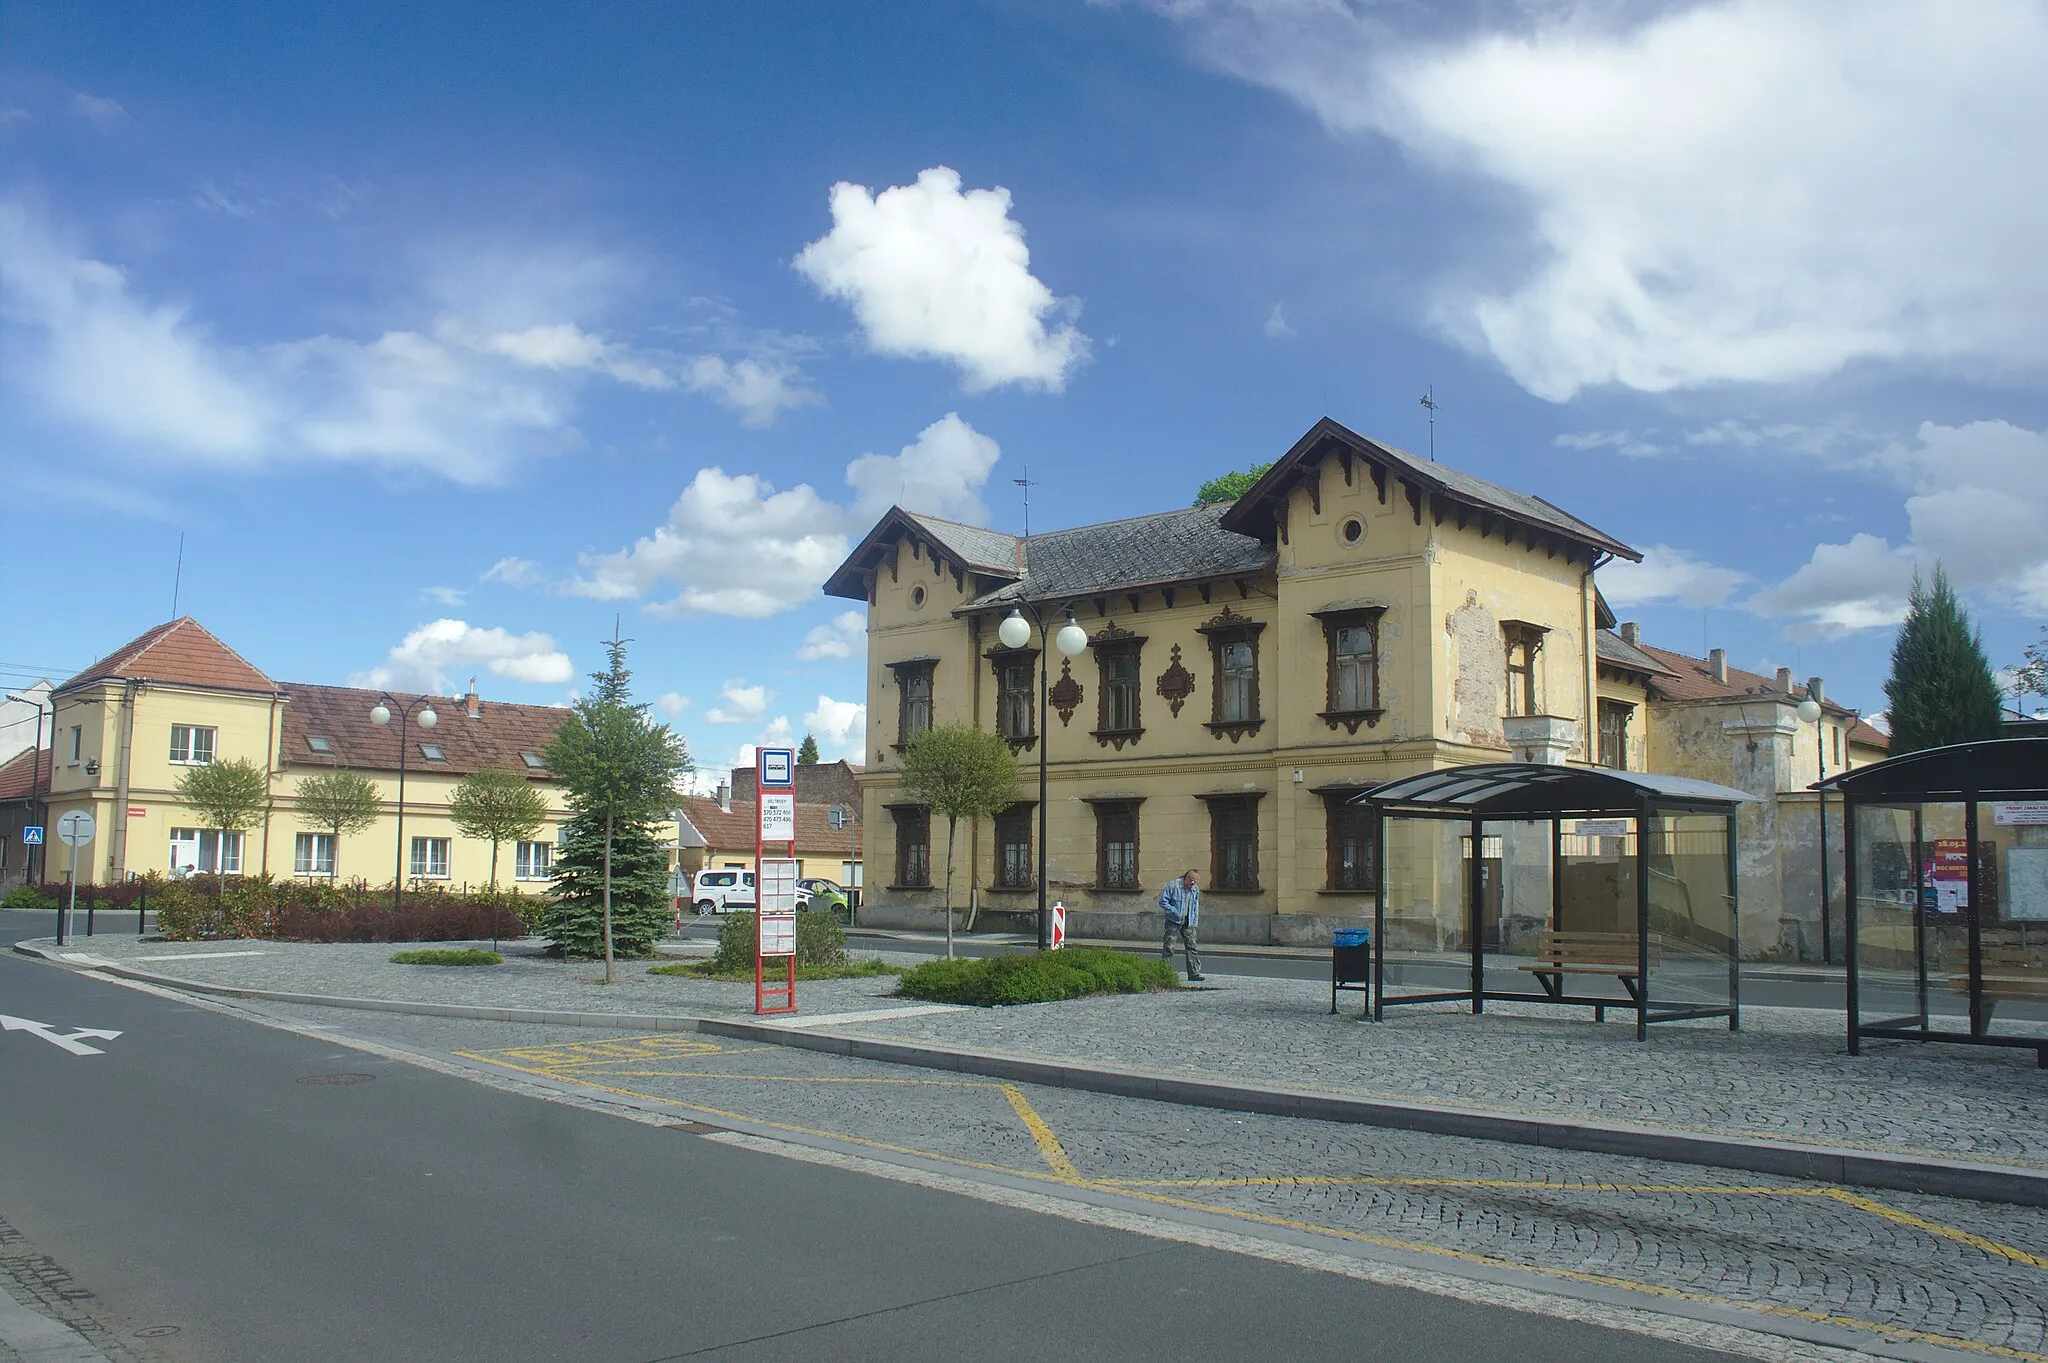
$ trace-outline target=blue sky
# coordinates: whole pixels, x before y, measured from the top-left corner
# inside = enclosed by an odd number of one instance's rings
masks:
[[[622,614],[639,687],[714,769],[758,740],[816,730],[829,755],[860,755],[861,641],[815,585],[889,501],[1018,530],[1027,466],[1039,529],[1181,505],[1210,474],[1274,458],[1322,414],[1414,450],[1428,440],[1419,394],[1433,387],[1444,461],[1557,502],[1650,555],[1601,585],[1653,643],[1826,677],[1835,699],[1878,710],[1890,636],[1913,565],[1943,561],[1968,595],[1995,663],[2012,663],[2048,617],[2048,160],[2048,10],[2026,0],[1983,0],[1966,26],[1933,2],[1363,5],[1336,0],[990,0],[941,5],[701,4],[85,7],[0,0],[0,485],[12,589],[0,679],[63,674],[168,615],[180,533],[185,536],[181,605],[278,679],[479,690],[500,700],[563,700]]]

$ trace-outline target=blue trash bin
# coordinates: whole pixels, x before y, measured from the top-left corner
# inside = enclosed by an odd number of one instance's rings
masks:
[[[1346,928],[1333,931],[1331,979],[1331,1013],[1337,1012],[1337,995],[1341,989],[1366,993],[1369,1011],[1372,969],[1371,929],[1366,928]]]

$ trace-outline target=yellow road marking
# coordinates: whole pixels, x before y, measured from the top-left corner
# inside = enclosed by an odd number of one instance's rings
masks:
[[[1010,1104],[1031,1134],[1042,1156],[1053,1173],[1066,1179],[1086,1181],[1066,1153],[1053,1131],[1014,1084],[1005,1083],[1000,1087]]]
[[[1648,1295],[1866,1331],[1891,1338],[1934,1344],[2027,1363],[2048,1363],[2048,1355],[1839,1314],[1717,1296],[1614,1276],[1536,1265],[1510,1259],[1192,1200],[1147,1190],[1154,1184],[1097,1180],[1081,1175],[1050,1128],[1012,1083],[1001,1085],[1053,1172],[1047,1173],[974,1160],[667,1098],[639,1090],[600,1084],[586,1074],[555,1074],[549,1069],[513,1064],[483,1052],[455,1052],[460,1056],[627,1097],[650,1099],[707,1115],[967,1168],[1093,1191],[1109,1192],[1162,1205],[1315,1234],[1329,1235],[1359,1243],[1489,1267],[1504,1267],[1560,1280],[1642,1292]],[[1754,1191],[1785,1195],[1828,1196],[1890,1219],[2024,1262],[2045,1266],[2034,1256],[1889,1208],[1835,1188],[1760,1189]],[[1591,1185],[1595,1190],[1662,1189],[1670,1191],[1726,1192],[1731,1190],[1709,1185]],[[1445,1186],[1541,1186],[1570,1191],[1579,1185],[1443,1180]]]
[[[1872,1199],[1838,1188],[1823,1189],[1826,1196],[1885,1219],[1970,1246],[1986,1253],[1998,1256],[2039,1269],[2048,1270],[2048,1257],[2039,1256],[1963,1230],[1913,1215],[1887,1206]]]

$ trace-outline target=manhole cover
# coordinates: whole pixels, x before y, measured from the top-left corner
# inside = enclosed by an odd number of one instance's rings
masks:
[[[364,1073],[342,1072],[310,1075],[300,1078],[295,1082],[305,1085],[349,1085],[368,1082],[374,1080],[374,1075]]]
[[[149,1338],[166,1337],[180,1333],[180,1327],[173,1325],[157,1325],[143,1328],[133,1333],[136,1338]]]
[[[692,1121],[685,1121],[666,1124],[668,1128],[689,1134],[704,1134],[724,1131],[723,1128],[700,1122]]]

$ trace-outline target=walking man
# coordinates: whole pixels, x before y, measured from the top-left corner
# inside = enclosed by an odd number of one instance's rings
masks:
[[[1197,946],[1197,927],[1200,909],[1199,872],[1190,868],[1181,876],[1169,882],[1159,895],[1159,904],[1165,915],[1161,959],[1170,962],[1174,936],[1178,931],[1185,955],[1188,980],[1203,981]]]

